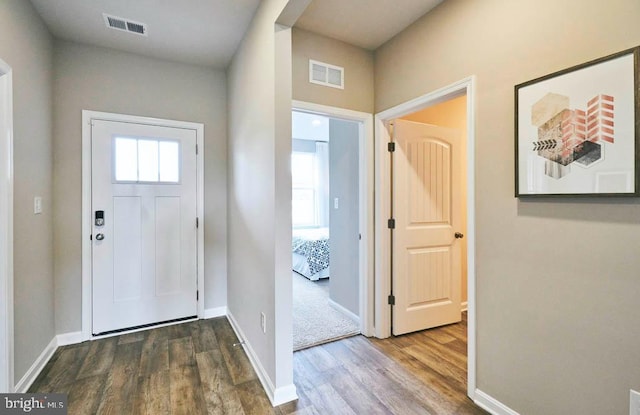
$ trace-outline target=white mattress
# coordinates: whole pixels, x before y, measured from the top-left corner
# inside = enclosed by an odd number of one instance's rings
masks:
[[[294,252],[292,255],[292,269],[296,272],[313,281],[316,281],[323,278],[329,278],[330,272],[330,266],[314,274],[311,275],[307,259],[303,256]]]

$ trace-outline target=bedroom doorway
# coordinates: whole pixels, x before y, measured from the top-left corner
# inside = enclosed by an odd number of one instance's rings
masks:
[[[392,232],[392,292],[394,297],[392,315],[392,334],[397,335],[460,322],[462,318],[462,311],[466,309],[466,292],[462,295],[462,286],[466,286],[465,256],[466,252],[466,218],[465,176],[466,94],[393,120],[391,137],[395,145],[391,153],[392,213],[395,223]]]
[[[367,300],[367,257],[366,221],[369,216],[366,193],[362,192],[362,187],[366,182],[367,162],[362,162],[365,127],[363,120],[337,116],[312,104],[298,103],[292,113],[292,223],[293,347],[294,351],[365,332],[369,318],[365,312]]]
[[[460,289],[461,299],[452,301],[460,301],[459,310],[463,312],[463,322],[466,315],[467,349],[467,395],[474,399],[476,391],[476,328],[475,305],[475,165],[475,77],[472,76],[384,111],[376,115],[376,170],[385,174],[376,175],[376,273],[376,305],[376,325],[375,336],[381,338],[392,336],[392,318],[395,310],[392,289],[395,285],[391,271],[392,262],[393,232],[387,219],[393,217],[392,198],[401,196],[392,191],[392,157],[390,153],[400,144],[390,145],[394,141],[394,120],[432,124],[459,130],[463,138],[461,152],[464,158],[458,165],[460,169],[459,173],[463,176],[462,195],[464,202],[461,230],[456,229],[450,236],[463,243],[461,255],[461,266],[463,273]],[[451,124],[453,116],[458,120],[456,124]],[[418,307],[428,306],[424,301]],[[387,306],[387,295],[390,301]],[[454,105],[458,110],[452,110]],[[454,232],[461,232],[459,236]]]

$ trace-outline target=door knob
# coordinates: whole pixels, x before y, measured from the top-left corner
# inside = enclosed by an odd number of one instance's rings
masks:
[[[457,231],[454,235],[456,239],[460,239],[464,237],[464,235],[462,233],[458,232]]]
[[[104,234],[100,233],[97,233],[95,239],[99,241],[101,241],[105,239]]]

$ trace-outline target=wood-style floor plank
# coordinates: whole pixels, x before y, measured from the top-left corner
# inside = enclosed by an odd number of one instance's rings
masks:
[[[245,413],[242,406],[242,403],[238,395],[238,392],[232,383],[221,354],[220,350],[212,350],[196,354],[196,358],[200,374],[200,378],[208,414],[213,415],[221,415],[225,414],[240,415]]]
[[[149,376],[155,373],[167,371],[169,368],[169,348],[168,331],[159,329],[157,330],[152,330],[144,341],[142,347],[139,371],[139,376]]]
[[[211,322],[208,320],[201,320],[196,323],[190,325],[193,344],[195,353],[199,353],[214,350],[219,350],[219,346],[217,338]]]
[[[135,403],[135,409],[134,413],[142,415],[171,414],[170,375],[169,370],[163,370],[154,372],[147,375],[138,376],[137,393],[137,397]]]
[[[138,332],[137,332],[126,334],[119,336],[118,337],[118,345],[120,345],[138,342],[142,341],[146,338],[147,331],[140,331]]]
[[[220,349],[225,363],[233,384],[238,385],[256,379],[255,373],[246,355],[242,346],[238,344],[240,342],[226,319],[212,319],[212,325],[215,331]]]
[[[299,400],[273,408],[232,328],[226,318],[216,318],[154,329],[59,348],[31,387],[30,392],[56,392],[69,394],[69,414],[131,414],[292,415],[361,414],[480,415],[486,413],[466,397],[466,319],[457,324],[382,340],[357,336],[310,348],[294,353],[294,379]]]
[[[171,413],[182,415],[206,413],[206,405],[200,381],[200,377],[195,356],[191,337],[185,337],[174,339],[169,341],[169,367],[171,406]]]
[[[73,383],[68,393],[68,412],[75,414],[93,414],[97,413],[103,395],[104,387],[106,382],[107,374],[96,375],[98,376],[83,377],[82,381]]]
[[[255,379],[236,386],[238,396],[241,402],[244,413],[248,415],[272,415],[276,414],[277,409],[273,408],[260,383],[257,379]]]
[[[138,368],[141,351],[141,342],[134,342],[120,345],[117,346],[112,366],[107,378],[103,394],[97,413],[107,415],[128,414],[133,412],[134,403],[136,398],[137,386]]]
[[[331,384],[327,383],[319,384],[316,388],[310,390],[306,390],[305,393],[311,403],[323,413],[332,414],[357,415],[355,411],[351,408],[337,392]]]
[[[112,338],[104,339],[104,341],[92,342],[78,374],[77,378],[80,379],[87,377],[99,375],[107,373],[110,369],[115,355],[116,346],[118,343],[118,339],[114,337]]]
[[[82,365],[83,361],[89,350],[90,346],[88,343],[83,343],[81,347],[69,348],[57,351],[57,357],[52,365],[49,369],[45,378],[35,381],[29,391],[35,391],[36,387],[38,392],[49,393],[54,393],[60,390],[69,390],[76,377]]]
[[[340,396],[356,414],[387,414],[391,413],[387,408],[377,397],[372,391],[364,387],[364,385],[348,373],[345,375],[344,370],[333,370],[330,376],[331,384]]]

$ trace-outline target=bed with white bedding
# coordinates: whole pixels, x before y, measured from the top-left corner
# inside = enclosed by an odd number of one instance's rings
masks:
[[[323,278],[328,278],[330,270],[329,265],[329,228],[311,228],[309,229],[294,229],[292,235],[292,256],[293,270],[298,273],[313,281]]]

